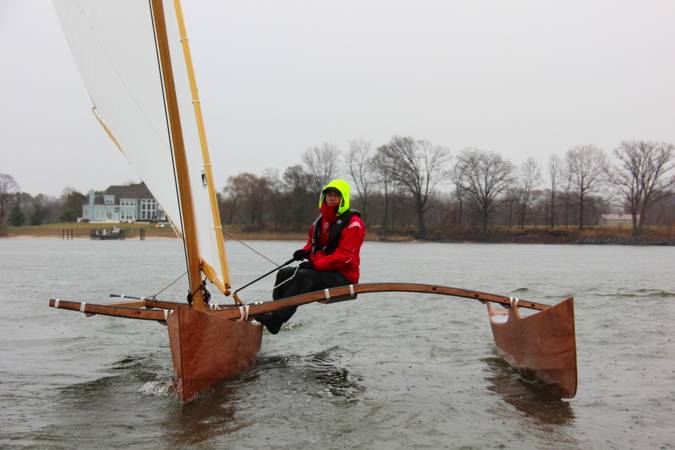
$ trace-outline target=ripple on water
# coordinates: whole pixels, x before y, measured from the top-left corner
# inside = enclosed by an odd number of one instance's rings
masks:
[[[263,347],[255,366],[239,378],[220,384],[184,407],[174,398],[170,387],[173,374],[165,329],[150,324],[96,316],[85,321],[80,315],[45,307],[46,299],[55,296],[89,299],[123,288],[129,292],[149,293],[185,270],[179,241],[128,241],[120,243],[0,240],[0,255],[10,255],[12,264],[4,264],[1,278],[17,281],[0,292],[5,313],[0,318],[0,360],[12,362],[2,367],[0,383],[0,446],[70,448],[112,447],[165,448],[413,448],[671,448],[675,438],[671,420],[675,411],[675,342],[671,332],[675,314],[672,268],[675,264],[674,249],[516,245],[432,244],[366,244],[362,254],[364,281],[404,280],[446,284],[554,303],[569,294],[575,297],[580,386],[578,396],[569,402],[549,398],[535,386],[523,382],[496,354],[484,306],[474,301],[398,293],[367,296],[346,304],[303,306],[277,337],[265,334]],[[232,245],[233,279],[248,279],[260,272],[258,257]],[[298,242],[261,242],[257,246],[277,260],[284,260]],[[167,298],[184,298],[185,286],[178,284],[166,291]],[[48,283],[35,283],[35,268],[48,275]],[[149,258],[163,263],[148,264]]]

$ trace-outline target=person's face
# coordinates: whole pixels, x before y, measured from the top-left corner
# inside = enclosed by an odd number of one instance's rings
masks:
[[[332,191],[327,191],[325,197],[326,204],[331,207],[333,207],[339,205],[341,201],[341,196],[340,194],[336,192],[331,190]]]

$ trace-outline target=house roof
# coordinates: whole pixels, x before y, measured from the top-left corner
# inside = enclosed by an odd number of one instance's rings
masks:
[[[632,215],[630,214],[603,214],[602,213],[601,218],[605,220],[624,220],[629,221],[627,220],[632,220]]]
[[[114,204],[118,205],[121,198],[130,199],[155,199],[145,184],[142,181],[141,183],[125,185],[117,185],[119,186],[112,185],[102,192],[95,192],[94,204],[100,205],[104,204],[104,195],[114,195]]]
[[[119,186],[110,186],[102,193],[105,195],[115,195],[116,199],[123,198],[154,198],[145,184],[146,183],[140,182],[142,183]]]

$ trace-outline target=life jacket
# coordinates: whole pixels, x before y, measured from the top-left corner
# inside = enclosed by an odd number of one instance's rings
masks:
[[[327,245],[321,249],[320,244],[320,238],[322,226],[322,217],[320,214],[313,224],[312,247],[312,253],[322,250],[327,255],[332,254],[338,246],[343,229],[347,226],[354,215],[361,217],[361,213],[358,211],[351,208],[340,215],[331,225],[329,229]]]

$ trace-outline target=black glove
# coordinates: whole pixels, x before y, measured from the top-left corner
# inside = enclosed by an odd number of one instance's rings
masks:
[[[296,250],[293,254],[293,257],[295,261],[300,261],[309,257],[309,251],[304,249],[298,249],[300,250]]]
[[[314,271],[315,269],[313,265],[310,261],[303,261],[298,267],[298,269],[302,270],[302,269],[306,270],[310,270]]]

